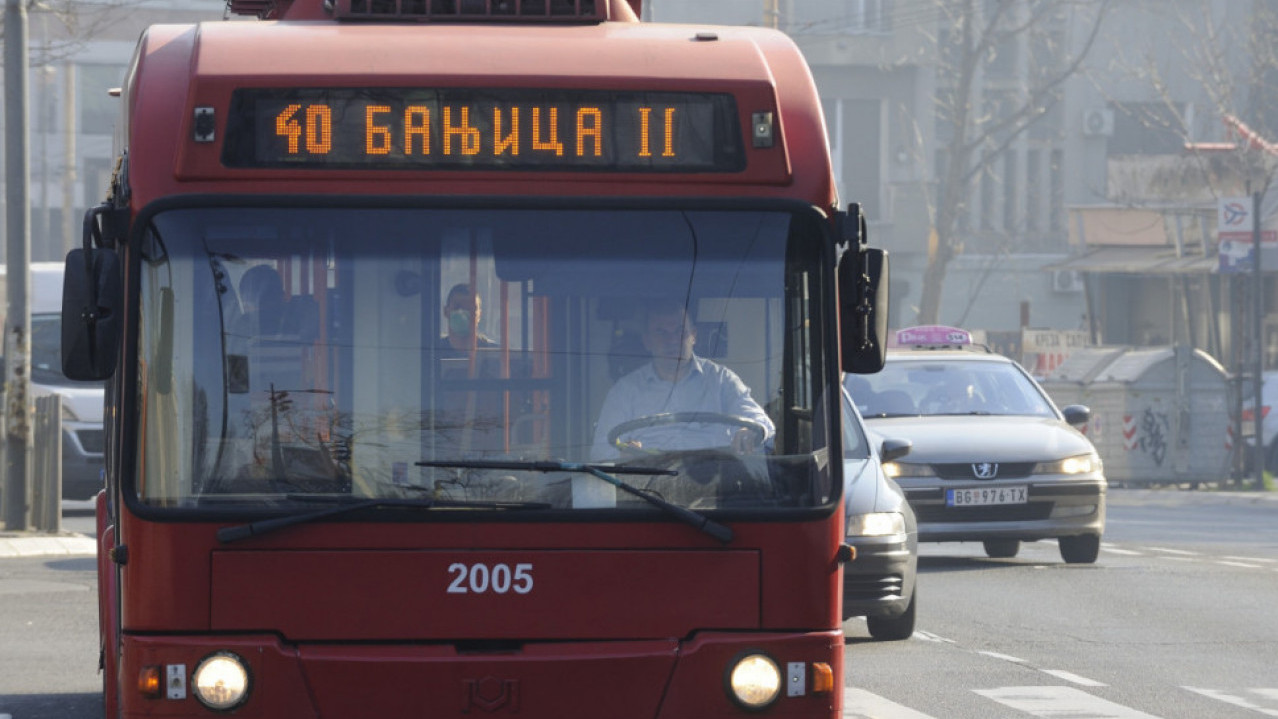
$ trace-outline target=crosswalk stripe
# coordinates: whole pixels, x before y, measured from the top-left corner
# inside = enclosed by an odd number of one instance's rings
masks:
[[[995,652],[989,651],[980,651],[979,654],[989,657],[1018,664],[1025,664],[1024,660],[1016,657]]]
[[[1042,672],[1056,677],[1082,686],[1093,687],[1104,687],[1108,686],[1107,684],[1097,681],[1063,670],[1057,670],[1043,669]]]
[[[1094,696],[1080,689],[1064,686],[1013,686],[993,689],[972,689],[975,693],[1030,716],[1054,719],[1158,719],[1159,717]],[[929,715],[857,687],[845,686],[842,719],[935,719]],[[1242,695],[1258,696],[1266,703],[1278,700],[1278,688],[1254,688],[1225,690],[1184,686],[1180,688],[1213,700],[1225,703],[1270,717],[1278,717],[1278,709],[1264,707],[1250,701]],[[1104,687],[1108,685],[1060,670],[1041,670],[1048,674],[1089,687]],[[12,719],[4,714],[0,714],[0,719]]]
[[[844,686],[843,719],[934,719],[932,717],[891,701],[878,695],[858,688]]]
[[[1054,686],[1023,686],[1019,687],[1005,687],[987,690],[973,690],[979,694],[1011,708],[1022,711],[1037,717],[1069,717],[1073,719],[1158,719],[1158,717],[1096,697],[1074,687]]]
[[[1103,552],[1104,551],[1115,554],[1134,556],[1144,556],[1141,552],[1117,548],[1115,547],[1102,545]]]
[[[1261,713],[1267,716],[1278,717],[1278,710],[1264,708],[1250,702],[1243,698],[1232,695],[1219,690],[1183,686],[1187,690],[1226,703]],[[1278,690],[1254,689],[1250,691],[1266,696],[1272,690],[1274,698],[1278,698]]]

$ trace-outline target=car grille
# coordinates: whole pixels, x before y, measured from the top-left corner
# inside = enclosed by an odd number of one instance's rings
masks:
[[[955,463],[933,464],[930,466],[939,478],[947,480],[967,480],[1008,479],[1018,479],[1030,476],[1037,462],[1018,462],[1016,463],[997,463],[997,472],[996,477],[990,478],[977,477],[973,467],[974,463]]]
[[[953,508],[942,505],[914,505],[917,522],[975,522],[1022,521],[1043,520],[1049,518],[1054,505],[1054,502],[1038,502],[1020,505],[1007,505],[964,507]]]
[[[844,600],[862,601],[897,598],[903,596],[903,578],[900,574],[878,575],[850,575],[845,572],[844,585]]]

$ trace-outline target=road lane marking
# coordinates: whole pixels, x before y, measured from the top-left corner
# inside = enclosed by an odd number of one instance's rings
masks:
[[[1278,562],[1278,560],[1270,558],[1248,557],[1230,556],[1226,556],[1222,559],[1247,562],[1269,563]]]
[[[1258,712],[1267,716],[1278,717],[1278,710],[1270,709],[1254,704],[1243,698],[1226,693],[1220,690],[1182,686],[1183,689],[1232,705]],[[1260,690],[1254,689],[1250,691],[1264,695],[1269,691],[1273,691],[1278,697],[1278,690]]]
[[[1220,565],[1243,568],[1258,569],[1264,568],[1261,565],[1237,561],[1223,560],[1217,560],[1216,563]]]
[[[979,654],[1009,662],[1020,664],[1026,664],[1025,660],[1008,655],[987,651],[980,651]]]
[[[844,686],[843,719],[934,719],[932,717],[891,701],[883,697],[858,688]],[[1,714],[0,719],[5,719]]]
[[[914,638],[926,641],[931,641],[941,643],[956,644],[955,640],[948,639],[932,633],[920,630],[915,631]]]
[[[1201,554],[1197,552],[1159,547],[1144,547],[1145,550],[1150,551],[1185,556],[1201,556]]]
[[[1063,670],[1041,669],[1042,672],[1079,685],[1089,687],[1104,687],[1108,686],[1107,684],[1097,681]]]
[[[1145,556],[1142,552],[1118,548],[1110,545],[1102,545],[1102,550],[1115,554],[1133,556]]]
[[[1096,697],[1074,687],[1054,686],[1022,686],[972,691],[1006,706],[1039,717],[1079,719],[1160,719],[1155,716]]]

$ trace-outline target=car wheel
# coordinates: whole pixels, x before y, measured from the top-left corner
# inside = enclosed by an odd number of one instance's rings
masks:
[[[1100,535],[1079,535],[1081,536],[1062,537],[1058,539],[1061,556],[1066,563],[1094,563],[1099,555]]]
[[[1020,546],[1020,540],[1015,540],[999,539],[997,540],[986,540],[983,542],[985,551],[988,557],[993,558],[1013,558],[1018,554]]]
[[[879,641],[894,641],[908,639],[913,635],[916,621],[916,606],[917,588],[915,588],[905,612],[895,618],[867,617],[867,628],[872,638]]]

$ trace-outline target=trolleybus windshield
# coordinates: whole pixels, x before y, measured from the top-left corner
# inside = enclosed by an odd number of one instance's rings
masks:
[[[150,508],[240,512],[314,510],[319,502],[430,498],[430,515],[494,516],[515,506],[542,511],[659,512],[657,506],[573,466],[580,463],[621,469],[614,475],[639,491],[691,510],[790,511],[829,504],[838,499],[822,457],[831,439],[823,416],[839,388],[825,383],[828,318],[823,313],[826,241],[815,213],[784,210],[335,208],[327,207],[191,207],[160,210],[146,222],[142,247],[137,499]],[[691,365],[709,374],[721,368],[737,376],[767,420],[717,410],[707,396],[696,414],[678,404],[625,428],[624,438],[597,426],[606,395],[617,381],[648,366],[646,313],[657,302],[684,308],[695,340]],[[747,447],[734,447],[734,432],[763,424]]]

